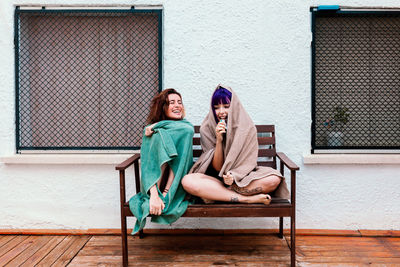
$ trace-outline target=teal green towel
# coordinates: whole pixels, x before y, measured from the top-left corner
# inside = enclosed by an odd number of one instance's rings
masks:
[[[177,121],[165,120],[157,123],[153,128],[154,132],[152,136],[148,137],[143,134],[141,150],[141,192],[133,196],[129,201],[130,209],[137,219],[135,226],[132,233],[133,234],[144,228],[146,222],[146,218],[149,214],[149,191],[152,186],[156,184],[161,177],[161,167],[164,163],[168,163],[174,174],[174,180],[165,198],[158,188],[160,198],[164,201],[165,207],[160,216],[150,215],[152,217],[151,221],[162,224],[170,224],[176,221],[187,210],[188,202],[185,198],[186,194],[181,184],[181,180],[189,171],[193,163],[192,141],[194,132],[193,125],[185,119]]]

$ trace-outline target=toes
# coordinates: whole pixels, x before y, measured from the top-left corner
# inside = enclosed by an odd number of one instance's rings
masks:
[[[263,204],[268,205],[269,205],[271,201],[271,197],[267,194],[266,193],[265,200],[264,199]]]

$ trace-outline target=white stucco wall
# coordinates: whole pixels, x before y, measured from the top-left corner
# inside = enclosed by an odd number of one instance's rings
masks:
[[[13,38],[15,5],[39,4],[74,5],[119,5],[158,4],[163,6],[163,88],[174,87],[182,93],[188,118],[193,124],[200,124],[208,109],[209,98],[214,87],[221,82],[230,86],[236,91],[247,110],[257,124],[276,124],[278,150],[283,151],[301,167],[297,182],[297,228],[338,229],[400,229],[400,164],[384,165],[373,164],[363,165],[303,165],[303,155],[310,153],[311,141],[311,53],[310,48],[311,34],[309,9],[311,5],[332,4],[361,7],[375,6],[400,7],[400,1],[371,0],[367,1],[329,1],[287,0],[267,1],[263,0],[243,1],[232,0],[226,1],[188,1],[184,0],[166,1],[64,1],[0,1],[0,111],[0,157],[15,155],[15,98]],[[120,224],[118,174],[114,169],[114,165],[76,164],[0,164],[0,228],[57,228],[61,229],[118,228]],[[277,228],[277,219],[194,219],[182,218],[171,226],[179,228]],[[160,228],[163,227],[149,223],[147,227]]]

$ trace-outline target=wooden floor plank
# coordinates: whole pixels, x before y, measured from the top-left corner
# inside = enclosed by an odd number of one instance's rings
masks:
[[[44,236],[48,238],[47,243],[38,250],[21,265],[21,267],[25,267],[34,266],[50,253],[62,240],[66,238],[65,236]]]
[[[264,258],[262,261],[255,260],[253,261],[237,261],[237,259],[228,257],[228,256],[216,258],[211,258],[211,260],[209,256],[207,260],[198,261],[198,258],[187,259],[186,261],[180,261],[175,259],[158,261],[156,259],[149,261],[141,261],[134,257],[129,256],[129,266],[213,266],[217,265],[230,266],[289,266],[289,259],[277,259],[269,260]],[[121,265],[122,259],[120,256],[84,256],[80,257],[78,256],[68,265],[69,267],[78,266],[116,266]]]
[[[301,244],[303,243],[306,245],[336,245],[340,244],[344,245],[357,243],[363,246],[367,246],[371,244],[377,244],[379,239],[380,240],[387,240],[393,243],[394,247],[400,245],[400,237],[398,238],[384,237],[359,237],[355,239],[348,239],[348,240],[342,237],[341,236],[339,240],[335,237],[331,237],[320,239],[313,238],[307,239],[307,237],[299,236],[301,237],[296,237],[296,245],[297,243]]]
[[[393,253],[388,251],[354,251],[342,250],[334,249],[336,250],[326,251],[315,251],[304,253],[304,256],[307,257],[349,257],[360,258],[360,257],[364,258],[368,257],[379,258],[389,258],[393,257]]]
[[[18,244],[4,254],[0,257],[0,266],[4,266],[14,259],[26,249],[30,247],[38,238],[37,236],[29,236],[23,240]]]
[[[2,256],[19,244],[24,240],[28,238],[28,236],[17,236],[2,246],[0,250],[0,257]]]
[[[14,235],[2,235],[4,236],[0,236],[0,251],[2,247],[7,243],[13,239],[17,237]]]
[[[319,267],[323,266],[324,267],[366,267],[375,266],[373,265],[364,264],[358,263],[348,263],[344,264],[330,263],[315,263],[298,261],[297,262],[296,266],[301,267]],[[389,266],[384,265],[386,266],[378,266],[381,267],[389,267]],[[395,266],[390,266],[390,267],[394,267]],[[397,265],[396,267],[398,267]]]
[[[225,243],[217,244],[191,244],[187,243],[177,244],[175,243],[171,244],[167,242],[171,247],[176,248],[182,250],[192,250],[200,248],[207,248],[212,254],[214,250],[219,252],[235,250],[233,251],[239,250],[244,247],[240,245],[240,243],[236,244]],[[270,251],[281,250],[286,250],[288,245],[284,243],[272,245],[264,245],[254,244],[250,245],[247,243],[241,243],[241,244],[246,244],[247,251],[254,248],[261,248],[266,249]],[[154,245],[148,244],[129,244],[128,242],[128,247],[134,250],[145,248],[153,250],[165,250],[165,245],[159,244]],[[93,252],[94,253],[99,253],[97,249],[117,248],[121,248],[121,244],[116,244],[112,245],[90,246],[85,246],[82,251],[89,253]]]
[[[289,263],[285,263],[273,261],[253,262],[236,262],[223,260],[198,262],[194,261],[168,262],[163,261],[159,261],[145,262],[135,261],[135,258],[129,257],[129,266],[135,266],[158,267],[162,266],[169,267],[175,266],[180,267],[189,267],[222,266],[245,266],[252,267],[269,266],[284,267],[288,267],[291,265]],[[81,267],[104,266],[121,266],[122,258],[117,256],[107,256],[103,257],[93,256],[84,256],[86,257],[81,257],[77,260],[75,260],[68,265],[68,267]]]
[[[52,266],[56,267],[65,266],[76,256],[83,246],[87,243],[90,238],[90,236],[78,236],[71,245],[62,255],[62,256],[57,259]]]
[[[395,256],[396,257],[400,258],[400,238],[394,238],[377,237],[376,239],[380,245],[384,247],[390,254]]]
[[[368,257],[364,258],[356,257],[347,257],[343,256],[337,257],[303,257],[299,256],[297,260],[301,262],[313,263],[326,264],[333,264],[331,265],[338,264],[342,264],[340,265],[347,264],[353,263],[353,264],[357,263],[361,265],[382,264],[397,264],[397,266],[400,266],[400,259],[396,258],[378,258]]]
[[[36,266],[45,267],[51,266],[71,245],[78,236],[66,236],[61,242],[57,244],[57,246],[48,253]]]
[[[230,239],[235,240],[239,242],[254,242],[258,244],[280,244],[285,240],[280,238],[276,235],[249,236],[243,235],[236,235],[212,236],[214,235],[206,236],[202,236],[200,239],[193,235],[194,236],[176,236],[171,238],[171,236],[157,236],[157,239],[153,240],[149,240],[153,236],[146,236],[142,239],[135,237],[128,237],[128,242],[133,242],[133,243],[138,241],[144,243],[149,242],[153,244],[155,243],[153,242],[162,243],[166,241],[173,242],[177,240],[185,242],[187,241],[189,242],[195,240],[199,242],[206,243],[210,241],[217,242],[229,242]],[[111,240],[104,239],[103,241],[101,239],[97,239],[92,242],[94,243],[106,241],[111,243]],[[120,237],[116,237],[112,242],[121,242]],[[98,238],[101,236],[95,236]]]
[[[277,235],[262,235],[258,236],[248,235],[231,235],[217,236],[213,235],[201,236],[201,238],[197,238],[197,236],[176,236],[174,237],[170,235],[150,235],[140,240],[138,237],[128,236],[128,246],[137,244],[144,245],[148,244],[153,245],[164,245],[166,241],[172,245],[177,244],[188,244],[193,243],[193,240],[196,240],[196,243],[206,245],[215,244],[213,245],[224,244],[228,244],[233,240],[238,243],[250,243],[256,245],[281,245],[285,243],[284,239],[277,238]],[[110,245],[112,244],[121,245],[121,238],[117,236],[113,236],[108,238],[107,236],[93,236],[91,240],[87,244],[87,246]]]
[[[32,244],[23,251],[17,256],[8,263],[8,265],[13,266],[20,266],[29,258],[34,254],[48,242],[50,238],[49,236],[34,236],[37,237],[33,240]]]

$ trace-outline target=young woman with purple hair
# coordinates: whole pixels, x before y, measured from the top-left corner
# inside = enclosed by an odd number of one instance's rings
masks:
[[[258,149],[257,132],[254,124],[231,88],[219,85],[215,90],[211,99],[211,105],[209,113],[204,120],[200,128],[201,144],[203,152],[190,171],[182,180],[182,185],[187,192],[202,199],[207,203],[216,201],[250,203],[258,203],[269,204],[271,200],[269,193],[273,192],[277,197],[288,198],[289,194],[283,176],[273,168],[257,166]]]

